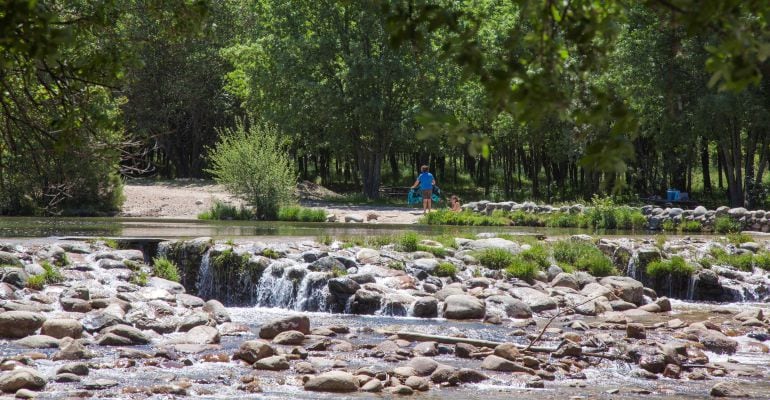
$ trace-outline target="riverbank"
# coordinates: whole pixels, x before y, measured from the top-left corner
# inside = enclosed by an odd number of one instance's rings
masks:
[[[336,240],[270,242],[193,240],[164,242],[155,250],[114,249],[122,242],[72,241],[45,244],[22,242],[2,245],[2,263],[0,345],[5,358],[0,390],[25,396],[36,393],[53,398],[73,396],[143,398],[151,394],[244,397],[264,395],[281,398],[347,398],[330,392],[380,392],[486,400],[523,392],[532,398],[601,397],[687,398],[729,393],[763,397],[769,389],[768,320],[764,305],[734,303],[740,300],[767,300],[767,276],[757,258],[768,252],[768,243],[679,238],[657,242],[631,238],[596,239],[584,235],[553,241],[490,235],[426,238],[406,234],[393,238],[360,237]],[[700,264],[692,282],[651,278],[649,264],[678,257]],[[176,264],[176,276],[150,259],[162,256]],[[585,266],[568,255],[578,250],[597,262]],[[709,303],[672,301],[665,296],[705,300]],[[730,263],[738,256],[751,260],[741,268]],[[523,263],[536,266],[532,275],[518,267]],[[615,271],[593,267],[606,261]]]

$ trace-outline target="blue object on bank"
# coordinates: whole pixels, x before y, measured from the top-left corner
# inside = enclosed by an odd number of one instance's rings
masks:
[[[422,192],[416,188],[412,188],[409,192],[407,198],[409,205],[416,204],[422,204]],[[440,197],[441,193],[439,188],[434,185],[431,198],[434,203],[438,203],[440,201]]]
[[[680,192],[679,190],[673,189],[668,189],[667,192],[667,201],[677,201],[679,200]]]

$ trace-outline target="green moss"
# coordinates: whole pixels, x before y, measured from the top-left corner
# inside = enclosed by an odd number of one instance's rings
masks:
[[[675,256],[668,260],[657,260],[649,263],[646,268],[647,275],[656,278],[660,278],[670,276],[689,277],[695,272],[695,268],[684,260],[685,259],[679,256]]]
[[[267,258],[273,259],[277,259],[281,258],[281,254],[278,252],[274,250],[269,248],[264,248],[266,249],[262,250],[261,255]],[[244,257],[247,257],[245,261],[248,261],[248,255],[244,255]],[[242,263],[245,260],[241,260]]]
[[[180,282],[180,276],[176,264],[164,257],[153,258],[153,275],[160,278],[175,282]]]
[[[506,268],[514,261],[514,255],[505,249],[497,248],[488,248],[475,253],[474,255],[481,265],[490,269],[499,270]]]
[[[226,249],[212,259],[212,266],[217,269],[225,269],[242,270],[247,267],[250,256],[247,254],[238,255],[231,249]],[[262,253],[264,257],[273,258],[269,256],[273,254],[271,249],[265,249]]]
[[[436,267],[435,271],[435,275],[439,277],[453,277],[457,274],[457,270],[454,264],[447,262],[442,262]]]
[[[417,247],[417,251],[421,251],[428,252],[432,254],[437,257],[442,258],[446,256],[447,254],[447,250],[442,247],[428,246],[422,244],[418,244]]]
[[[148,274],[143,271],[138,271],[140,272],[135,272],[131,277],[129,281],[131,283],[140,286],[146,286],[148,282]]]

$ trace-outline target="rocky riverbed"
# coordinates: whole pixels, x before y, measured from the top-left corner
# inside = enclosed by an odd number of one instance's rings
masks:
[[[732,244],[715,238],[676,238],[664,242],[648,239],[572,237],[569,241],[593,244],[612,260],[621,276],[594,277],[583,271],[568,273],[554,264],[525,281],[479,264],[478,255],[490,247],[519,255],[540,244],[529,240],[482,235],[472,239],[456,239],[453,247],[423,239],[419,251],[404,251],[392,243],[366,247],[337,242],[224,243],[206,239],[161,243],[156,254],[107,247],[103,242],[16,243],[0,245],[0,332],[2,353],[0,391],[21,398],[62,398],[81,397],[144,398],[151,396],[310,398],[366,397],[381,393],[430,398],[490,399],[521,392],[532,398],[599,398],[739,396],[767,398],[770,369],[768,319],[763,302],[767,297],[766,273],[759,269],[739,270],[730,265],[708,265],[680,283],[646,277],[645,266],[655,260],[681,256],[693,263],[710,258],[714,247],[728,254],[764,254],[767,243]],[[178,265],[180,283],[158,278],[151,257],[162,256]],[[690,300],[671,300],[663,294]]]

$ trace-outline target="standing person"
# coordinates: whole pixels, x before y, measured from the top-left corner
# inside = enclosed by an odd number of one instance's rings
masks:
[[[419,187],[420,191],[421,190],[423,202],[424,214],[428,213],[431,209],[432,199],[433,187],[436,183],[434,176],[429,172],[429,168],[426,164],[421,167],[421,172],[417,179],[412,187],[413,188]]]

